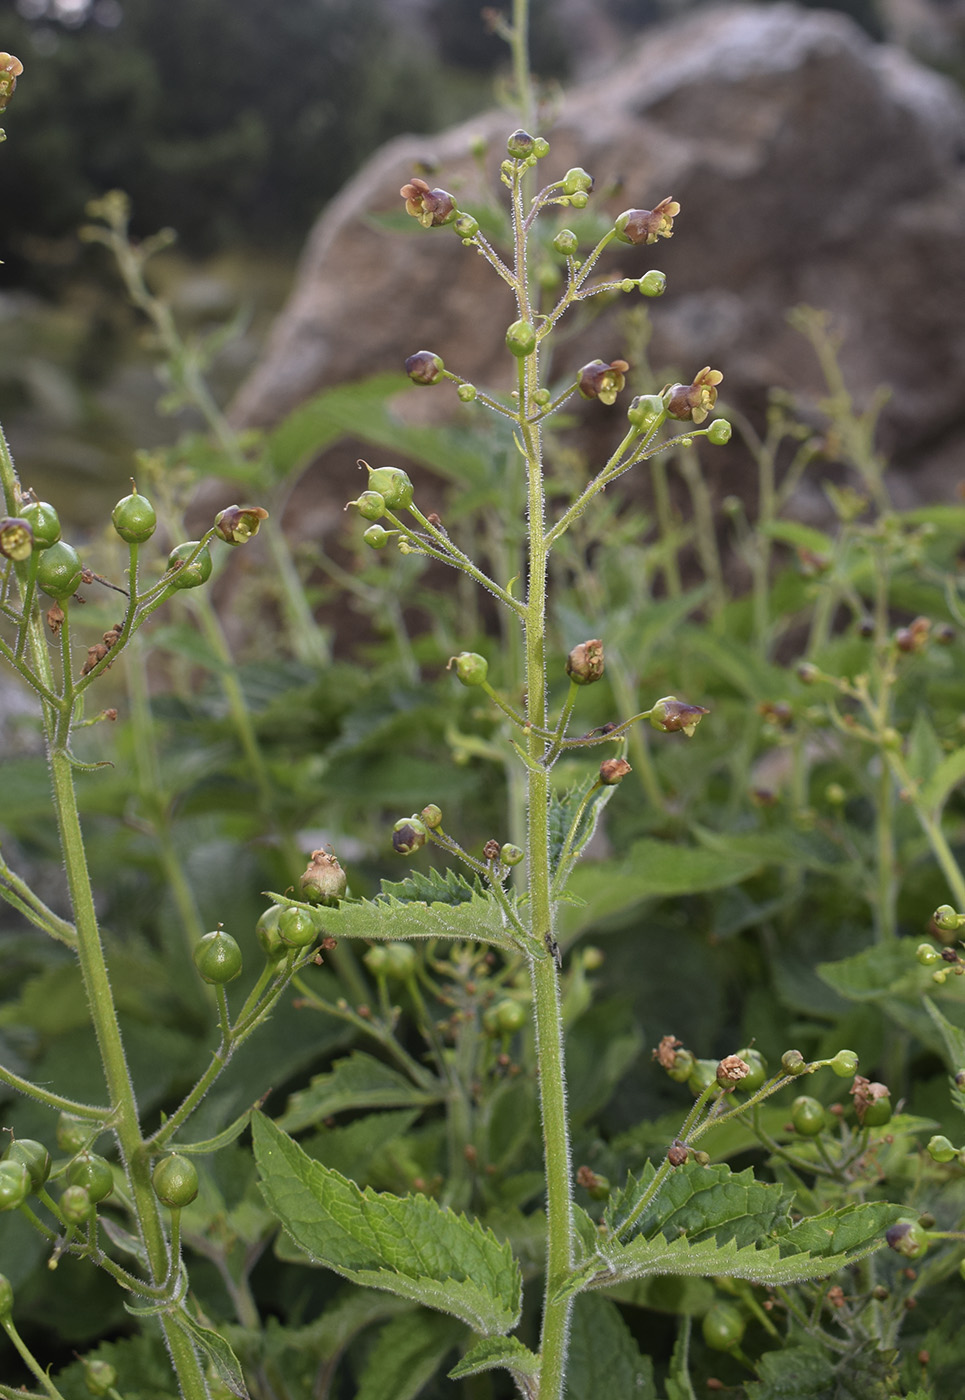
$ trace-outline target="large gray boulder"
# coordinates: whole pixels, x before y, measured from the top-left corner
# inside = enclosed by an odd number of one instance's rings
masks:
[[[595,175],[597,206],[609,215],[671,195],[682,205],[672,241],[641,249],[618,245],[607,252],[601,268],[636,276],[654,264],[669,274],[666,298],[650,303],[655,327],[652,359],[687,376],[709,362],[725,371],[724,397],[755,413],[772,384],[815,396],[821,384],[812,353],[786,322],[785,311],[801,302],[830,309],[843,336],[843,363],[858,402],[884,382],[895,390],[883,420],[884,444],[900,468],[914,469],[918,492],[947,492],[965,430],[965,102],[952,84],[891,46],[876,45],[841,14],[779,6],[705,9],[647,35],[611,73],[566,93],[548,130],[552,150],[539,169],[549,179],[578,163]],[[451,368],[480,383],[507,384],[511,363],[503,345],[504,328],[515,317],[511,294],[483,262],[447,229],[399,235],[370,225],[367,215],[401,208],[398,189],[422,163],[471,211],[480,176],[469,150],[472,138],[487,137],[496,166],[512,119],[496,110],[435,137],[400,137],[377,153],[324,212],[309,238],[288,303],[278,319],[263,357],[237,397],[233,414],[240,424],[269,424],[324,386],[395,367],[414,349],[436,349]],[[561,353],[560,363],[621,355],[620,302]],[[448,407],[462,413],[450,391],[413,391]]]

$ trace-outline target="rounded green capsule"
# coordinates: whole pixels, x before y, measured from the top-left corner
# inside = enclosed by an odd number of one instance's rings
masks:
[[[37,583],[41,590],[57,602],[63,602],[72,597],[82,582],[83,568],[76,550],[61,540],[52,544],[41,553],[37,567]]]
[[[169,586],[173,589],[188,589],[200,586],[207,582],[212,572],[212,559],[206,544],[199,549],[200,541],[189,541],[176,546],[170,553],[167,566],[169,571],[181,563],[180,568],[170,581]]]

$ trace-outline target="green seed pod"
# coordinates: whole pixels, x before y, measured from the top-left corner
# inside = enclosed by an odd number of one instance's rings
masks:
[[[470,214],[462,213],[457,216],[451,226],[464,243],[471,242],[479,230],[478,220]]]
[[[651,298],[662,296],[666,289],[667,279],[664,273],[655,269],[649,271],[640,278],[637,285],[641,294],[646,297]]]
[[[567,171],[561,182],[562,193],[566,195],[572,195],[578,192],[590,192],[593,187],[593,178],[583,168],[575,167]]]
[[[413,488],[412,483],[406,472],[394,466],[385,466],[369,470],[368,488],[382,495],[389,510],[405,509],[411,504],[413,497]]]
[[[210,553],[206,545],[199,550],[199,541],[189,541],[176,546],[170,553],[167,565],[168,571],[180,563],[181,567],[169,582],[169,587],[173,589],[188,589],[200,586],[207,582],[212,572],[212,561]],[[191,559],[190,563],[184,562]]]
[[[0,1319],[6,1320],[12,1316],[14,1297],[12,1287],[8,1279],[5,1275],[0,1274]]]
[[[82,1359],[85,1370],[85,1382],[88,1392],[96,1396],[106,1396],[115,1387],[117,1380],[117,1371],[110,1363],[100,1360],[90,1360]]]
[[[718,1061],[707,1059],[695,1059],[687,1079],[688,1086],[695,1096],[699,1096],[711,1085],[716,1083]]]
[[[371,975],[378,977],[385,977],[387,957],[384,945],[375,945],[369,949],[363,957],[363,961]]]
[[[926,1149],[933,1160],[939,1163],[947,1163],[957,1156],[956,1150],[948,1138],[942,1135],[934,1135],[929,1141]]]
[[[112,1193],[114,1188],[114,1178],[110,1164],[104,1157],[86,1152],[69,1163],[67,1174],[69,1185],[82,1187],[86,1190],[91,1202],[95,1205]]]
[[[74,1155],[84,1149],[91,1135],[91,1125],[84,1120],[65,1111],[59,1115],[56,1131],[56,1139],[58,1147],[62,1152]]]
[[[578,235],[567,227],[559,231],[552,241],[552,245],[556,252],[564,256],[571,257],[577,253],[579,246]]]
[[[712,421],[706,432],[707,439],[711,444],[720,446],[725,445],[730,441],[732,434],[731,424],[725,419],[717,419]]]
[[[427,839],[427,831],[425,826],[419,818],[413,816],[406,819],[401,819],[394,825],[392,841],[394,849],[398,854],[406,856],[412,854],[423,846]]]
[[[416,965],[416,951],[408,942],[389,942],[383,945],[386,958],[384,970],[386,976],[396,981],[405,982],[409,981],[414,974]]]
[[[535,147],[535,138],[525,131],[520,129],[514,132],[507,140],[507,151],[510,158],[518,160],[524,160],[534,153]]]
[[[857,1109],[858,1117],[862,1127],[867,1127],[871,1128],[884,1126],[890,1121],[893,1115],[893,1110],[890,1097],[883,1095],[874,1099],[862,1108]]]
[[[506,843],[500,848],[499,859],[502,864],[511,867],[520,864],[525,857],[525,852],[519,847],[511,843]]]
[[[85,1187],[78,1185],[72,1185],[67,1187],[60,1197],[59,1208],[67,1224],[79,1226],[85,1224],[93,1215],[95,1208]]]
[[[193,958],[196,967],[203,980],[213,985],[224,985],[241,974],[243,963],[242,952],[236,940],[219,928],[206,934],[195,947]]]
[[[797,1076],[806,1072],[807,1063],[799,1050],[793,1049],[784,1053],[781,1060],[782,1068],[786,1074]]]
[[[382,549],[387,545],[389,538],[388,532],[380,524],[373,524],[366,529],[363,534],[363,540],[371,547],[375,549]]]
[[[462,684],[468,687],[480,686],[484,684],[487,678],[488,670],[488,661],[480,655],[475,653],[464,652],[450,659],[447,665],[448,670],[455,663],[457,677]]]
[[[505,998],[486,1009],[482,1018],[484,1030],[492,1037],[513,1035],[523,1028],[529,1019],[526,1009],[519,1001],[509,998]]]
[[[941,932],[955,932],[965,924],[965,917],[958,913],[952,906],[945,904],[936,909],[932,917],[932,921]]]
[[[827,1125],[827,1114],[823,1105],[813,1097],[802,1095],[795,1099],[792,1108],[791,1120],[796,1133],[806,1137],[818,1136]]]
[[[841,1050],[830,1062],[830,1068],[837,1077],[846,1078],[852,1077],[857,1072],[859,1061],[857,1054],[850,1050]]]
[[[361,493],[357,500],[348,503],[355,507],[363,518],[370,521],[377,521],[385,514],[386,506],[384,497],[376,491],[366,490]]]
[[[278,921],[277,930],[279,937],[284,944],[294,948],[303,948],[311,946],[319,936],[315,921],[307,910],[292,906],[283,911]]]
[[[31,1190],[36,1191],[47,1181],[51,1168],[51,1157],[46,1147],[40,1142],[29,1139],[17,1139],[12,1141],[4,1154],[4,1160],[20,1161],[27,1170],[30,1178]]]
[[[152,1182],[155,1193],[162,1204],[172,1210],[183,1208],[195,1200],[199,1190],[198,1172],[193,1162],[186,1156],[175,1153],[163,1158],[155,1165],[152,1175]]]
[[[26,1200],[31,1190],[31,1180],[29,1171],[23,1161],[11,1160],[2,1160],[0,1164],[0,1212],[16,1209]]]
[[[427,828],[433,830],[438,829],[442,824],[442,813],[439,807],[435,804],[429,804],[421,810],[421,819]]]
[[[761,1088],[767,1077],[767,1064],[760,1052],[750,1046],[737,1051],[737,1056],[748,1065],[750,1072],[739,1082],[738,1089],[745,1093],[754,1093]]]
[[[44,550],[39,559],[37,569],[37,583],[41,590],[56,601],[63,602],[70,598],[77,590],[82,580],[83,569],[78,553],[69,545],[60,540]]]
[[[34,502],[22,507],[21,518],[27,521],[32,531],[34,548],[44,551],[61,539],[61,527],[58,514],[54,507],[46,502]]]
[[[702,1321],[702,1333],[705,1344],[713,1350],[727,1352],[739,1347],[746,1329],[746,1319],[736,1306],[728,1302],[718,1301],[709,1308]]]
[[[15,562],[22,562],[29,558],[33,550],[33,537],[31,527],[26,519],[6,517],[0,520],[0,555]]]
[[[312,852],[309,864],[300,878],[299,886],[302,896],[308,903],[322,905],[328,907],[337,907],[340,899],[345,895],[347,887],[347,878],[336,856],[323,848]]]
[[[549,142],[544,137],[535,137],[532,155],[538,160],[544,158],[549,154],[550,148]]]
[[[283,910],[281,906],[273,905],[263,912],[256,923],[256,935],[268,961],[273,962],[277,961],[285,955],[287,950],[278,933],[278,924]]]
[[[506,333],[505,342],[507,347],[516,358],[524,358],[532,354],[535,349],[537,342],[536,330],[532,323],[525,320],[518,320],[509,326]]]
[[[143,544],[153,535],[156,528],[157,520],[155,509],[149,500],[135,490],[117,502],[112,512],[112,522],[116,532],[127,544]]]

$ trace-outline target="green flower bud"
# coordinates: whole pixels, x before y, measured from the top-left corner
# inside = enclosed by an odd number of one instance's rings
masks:
[[[117,1372],[115,1367],[109,1363],[100,1359],[89,1360],[82,1358],[85,1374],[85,1382],[88,1392],[95,1396],[107,1396],[116,1385],[117,1379]]]
[[[589,971],[595,971],[600,969],[603,965],[605,961],[605,955],[602,949],[594,945],[589,945],[583,949],[582,954],[584,970]]]
[[[149,500],[137,492],[135,487],[133,492],[120,500],[115,506],[112,513],[112,521],[115,531],[127,544],[141,544],[150,539],[156,529],[157,519],[155,509]]]
[[[953,932],[965,926],[965,916],[961,915],[948,904],[944,904],[936,909],[932,917],[933,922],[938,929],[943,932]]]
[[[426,827],[418,817],[413,816],[405,819],[401,819],[394,825],[392,841],[394,849],[398,854],[406,856],[412,854],[423,846],[427,839]]]
[[[67,1187],[60,1197],[59,1206],[62,1215],[67,1224],[78,1226],[85,1224],[91,1217],[94,1212],[94,1206],[86,1189],[80,1185],[72,1185]]]
[[[477,391],[474,385],[467,383],[463,383],[458,386],[457,391],[457,395],[460,400],[465,403],[472,402],[477,396]]]
[[[536,349],[537,339],[535,328],[532,323],[525,320],[518,320],[510,325],[507,330],[505,340],[506,346],[515,357],[524,358],[530,355]]]
[[[717,419],[712,421],[706,432],[707,440],[713,445],[721,446],[726,444],[730,441],[732,434],[732,425],[725,419]]]
[[[507,843],[500,848],[499,858],[501,863],[506,866],[513,867],[521,863],[525,856],[525,852],[515,844]]]
[[[923,1256],[927,1250],[930,1242],[927,1234],[916,1219],[901,1219],[888,1228],[885,1237],[889,1247],[907,1259],[917,1259]]]
[[[656,270],[650,270],[639,279],[637,284],[640,292],[644,297],[653,298],[662,296],[666,289],[667,278],[663,272]]]
[[[549,142],[544,137],[536,137],[534,140],[533,154],[537,160],[542,159],[549,154],[550,148]]]
[[[574,167],[567,171],[561,182],[561,188],[564,195],[572,195],[578,192],[592,192],[594,182],[592,176],[581,167]]]
[[[490,1036],[507,1036],[517,1033],[528,1022],[528,1014],[524,1006],[517,1000],[506,998],[487,1008],[483,1014],[483,1027]]]
[[[27,521],[32,533],[34,548],[43,550],[58,542],[61,537],[61,527],[58,515],[54,507],[46,502],[33,502],[24,506],[21,512],[21,518]]]
[[[442,813],[439,807],[434,804],[428,804],[422,811],[420,815],[423,822],[426,827],[433,830],[438,829],[442,824]]]
[[[389,534],[381,524],[372,524],[363,532],[363,540],[371,547],[375,549],[382,549],[387,545],[389,538]]]
[[[470,214],[462,213],[453,221],[452,226],[455,231],[465,243],[471,242],[479,230],[478,220]]]
[[[83,1150],[91,1134],[91,1125],[84,1120],[65,1111],[59,1115],[56,1131],[56,1139],[58,1147],[61,1151],[72,1155]]]
[[[204,982],[215,985],[223,985],[233,980],[240,975],[243,965],[243,958],[241,950],[236,940],[220,928],[203,936],[194,949],[193,958],[196,967]]]
[[[957,1152],[948,1138],[942,1135],[933,1135],[929,1141],[926,1149],[933,1160],[939,1163],[947,1163],[957,1156]]]
[[[244,544],[258,532],[261,522],[268,518],[268,511],[261,507],[241,507],[234,505],[219,512],[214,522],[218,535],[227,543],[235,546]]]
[[[363,961],[370,974],[377,977],[384,977],[386,968],[387,958],[385,948],[381,945],[375,945],[369,949],[363,957]]]
[[[22,562],[30,557],[33,550],[33,538],[31,526],[26,519],[18,517],[14,518],[7,517],[0,520],[0,555],[15,562]]]
[[[926,943],[921,943],[916,950],[916,956],[917,960],[921,965],[926,967],[933,966],[942,961],[940,952],[930,944]]]
[[[272,905],[260,915],[256,925],[256,935],[267,959],[271,962],[277,961],[284,956],[287,950],[278,933],[278,922],[283,911],[281,906]]]
[[[634,398],[627,411],[627,416],[630,424],[643,434],[648,434],[656,429],[666,418],[666,410],[661,398],[656,395],[642,395]]]
[[[510,158],[517,160],[524,160],[535,152],[535,139],[527,132],[521,129],[514,132],[507,140],[507,151]]]
[[[695,1096],[699,1096],[717,1080],[717,1071],[718,1061],[706,1059],[695,1059],[687,1080],[688,1087]],[[672,1072],[671,1074],[672,1079],[676,1077]],[[682,1057],[678,1054],[678,1059]]]
[[[709,1308],[702,1321],[702,1333],[705,1344],[713,1350],[727,1352],[739,1347],[746,1329],[746,1319],[736,1306],[728,1302],[717,1301]]]
[[[488,671],[488,661],[478,653],[462,652],[458,656],[450,658],[447,664],[447,671],[455,664],[457,677],[462,684],[468,687],[481,686],[486,682]]]
[[[72,597],[80,585],[83,577],[83,569],[77,552],[69,545],[60,540],[42,552],[37,567],[37,583],[41,590],[58,602],[63,602]]]
[[[432,386],[443,380],[445,367],[442,358],[433,352],[422,350],[407,357],[405,361],[405,371],[412,382],[425,386]]]
[[[807,1064],[800,1050],[792,1049],[784,1053],[781,1060],[782,1068],[786,1074],[798,1076],[806,1072]]]
[[[175,1153],[160,1159],[153,1169],[152,1182],[155,1193],[162,1205],[171,1210],[180,1209],[192,1203],[197,1197],[199,1190],[198,1172],[193,1162],[186,1156]]]
[[[357,500],[348,502],[348,505],[356,508],[364,520],[377,521],[385,514],[386,504],[383,496],[376,491],[366,490],[361,493]]]
[[[798,1134],[808,1137],[816,1136],[822,1132],[827,1124],[827,1115],[824,1106],[816,1099],[810,1096],[802,1095],[794,1100],[791,1117],[792,1125]]]
[[[383,945],[385,956],[385,975],[392,980],[403,982],[409,981],[414,974],[416,965],[416,951],[409,942],[387,942]]]
[[[578,235],[570,229],[564,228],[557,233],[552,241],[552,245],[556,252],[564,256],[571,257],[578,253],[579,243]]]
[[[368,488],[382,495],[389,510],[395,510],[409,507],[413,498],[413,486],[406,472],[394,466],[385,466],[373,469],[369,467]]]
[[[176,590],[189,589],[200,586],[207,582],[212,572],[212,559],[206,544],[199,549],[199,541],[188,541],[177,546],[170,553],[167,565],[168,571],[181,565],[170,581],[169,587]]]
[[[568,197],[566,202],[572,207],[576,209],[583,209],[588,206],[589,198],[588,192],[577,191],[576,193]]]
[[[853,1076],[857,1071],[859,1060],[855,1052],[846,1049],[838,1052],[830,1062],[830,1068],[837,1077],[846,1078]]]
[[[111,1194],[114,1188],[113,1173],[109,1162],[101,1156],[85,1151],[68,1165],[67,1180],[70,1185],[84,1187],[92,1203],[96,1204]]]

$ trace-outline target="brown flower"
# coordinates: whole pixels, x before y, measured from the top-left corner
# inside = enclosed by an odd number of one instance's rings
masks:
[[[642,209],[630,209],[620,215],[615,222],[617,236],[620,241],[634,245],[655,243],[658,237],[668,238],[672,236],[674,219],[680,211],[680,205],[669,196],[659,202],[652,210]]]
[[[890,1098],[890,1091],[887,1086],[879,1082],[870,1081],[864,1076],[856,1075],[849,1091],[853,1098],[855,1112],[859,1122],[863,1124],[865,1116],[870,1106],[880,1099],[885,1098]]]
[[[664,396],[664,402],[668,415],[679,420],[691,420],[696,424],[702,423],[716,404],[717,396],[717,388],[723,377],[721,372],[705,366],[698,374],[690,385],[673,384]]]
[[[626,361],[619,359],[609,364],[600,360],[595,360],[583,366],[579,372],[577,384],[580,395],[587,399],[597,399],[609,406],[613,404],[618,394],[625,386],[625,376],[630,366]]]
[[[674,696],[667,696],[657,701],[650,712],[650,725],[663,732],[684,732],[687,737],[692,737],[702,717],[710,713],[706,708],[681,702]]]
[[[668,1071],[674,1067],[677,1049],[682,1047],[682,1042],[670,1033],[662,1037],[658,1045],[652,1052],[652,1058],[658,1062],[662,1068]]]
[[[592,684],[601,679],[604,673],[604,652],[602,640],[590,639],[575,646],[569,653],[566,663],[566,672],[569,678],[580,686]]]
[[[603,784],[609,786],[618,784],[626,775],[632,771],[630,764],[624,758],[612,758],[602,762],[600,766],[600,779]]]
[[[414,178],[400,189],[400,193],[405,201],[406,212],[419,221],[422,226],[426,228],[443,225],[455,218],[458,212],[453,196],[443,189],[431,189],[425,181],[418,177]]]

